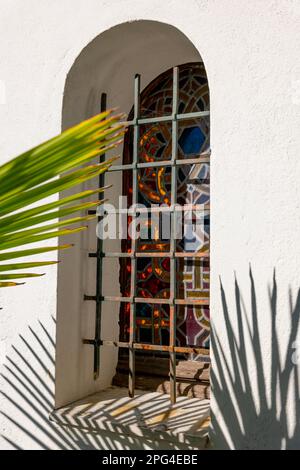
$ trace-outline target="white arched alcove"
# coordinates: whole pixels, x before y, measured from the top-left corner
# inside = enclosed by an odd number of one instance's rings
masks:
[[[117,106],[122,112],[129,113],[133,102],[133,82],[135,73],[140,73],[142,89],[158,75],[173,66],[183,63],[201,61],[198,51],[186,36],[173,26],[158,22],[141,20],[118,25],[101,34],[88,45],[77,58],[67,77],[64,94],[62,124],[63,130],[99,112],[101,92],[107,93],[109,108]],[[115,372],[118,354],[117,348],[101,347],[100,379],[93,381],[93,347],[82,344],[82,338],[94,338],[95,312],[95,302],[84,302],[83,298],[84,294],[95,294],[95,260],[88,258],[88,252],[95,251],[96,241],[95,225],[91,224],[88,232],[73,240],[77,244],[69,254],[60,253],[63,262],[59,265],[58,282],[57,336],[56,353],[56,406],[60,406],[104,388],[110,385]],[[118,325],[119,305],[117,304],[103,307],[102,320],[102,339],[119,339]],[[110,270],[104,270],[103,291],[107,294],[118,294],[118,259]],[[113,177],[106,177],[106,183],[113,183],[113,188],[107,191],[105,195],[112,203],[116,202],[121,191],[121,174],[113,173]],[[121,155],[122,147],[116,151]]]

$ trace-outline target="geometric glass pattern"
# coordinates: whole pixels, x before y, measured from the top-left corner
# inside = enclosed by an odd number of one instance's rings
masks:
[[[179,120],[178,126],[178,141],[177,151],[179,160],[191,160],[191,164],[178,165],[176,177],[177,181],[176,202],[180,204],[201,205],[205,208],[209,208],[210,196],[210,168],[209,161],[194,163],[193,159],[199,158],[199,154],[210,151],[210,124],[208,116],[197,118]],[[138,163],[151,163],[152,167],[140,168],[137,173],[138,202],[150,207],[154,204],[171,206],[171,166],[155,166],[155,162],[172,160],[172,122],[170,121],[140,124],[138,142]],[[209,230],[210,226],[209,209],[203,215],[200,223],[195,226],[195,214],[193,213],[181,239],[176,240],[176,252],[183,253],[194,252],[208,254],[202,258],[179,257],[176,261],[177,283],[177,299],[209,300]],[[209,110],[209,93],[206,73],[203,63],[190,63],[179,66],[178,99],[178,113],[183,114]],[[179,304],[176,308],[176,345],[208,348],[210,328],[209,313],[209,305]],[[170,257],[151,257],[137,259],[136,286],[137,298],[166,299],[170,298]],[[163,345],[169,344],[169,305],[151,302],[137,304],[135,314],[136,342]],[[173,69],[169,69],[151,82],[140,94],[140,114],[142,119],[165,116],[172,114]],[[164,239],[161,233],[151,233],[151,221],[146,218],[144,222],[147,232],[151,237],[146,240],[137,239],[136,251],[149,253],[168,252],[170,248],[170,239]],[[122,297],[130,297],[130,280],[131,264],[130,259],[121,257],[120,262],[120,288]],[[130,324],[130,304],[123,302],[120,307],[120,341],[128,341]],[[134,135],[132,125],[125,136],[123,156],[123,165],[132,163]],[[132,171],[123,171],[123,183],[122,193],[127,196],[129,205],[131,204],[132,185]],[[129,252],[131,248],[131,241],[129,237],[122,241],[122,252]],[[133,119],[134,108],[127,117],[129,121]],[[197,359],[197,354],[193,353],[188,358]]]

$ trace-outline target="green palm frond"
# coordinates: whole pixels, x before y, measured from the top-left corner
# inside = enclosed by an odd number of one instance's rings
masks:
[[[15,271],[41,267],[56,264],[56,261],[27,262],[11,263],[15,259],[70,248],[71,244],[49,247],[18,249],[23,246],[66,235],[77,233],[88,228],[83,224],[96,217],[89,215],[79,215],[84,211],[95,208],[100,204],[99,199],[91,202],[81,202],[82,200],[98,194],[107,188],[82,191],[67,197],[51,202],[41,203],[45,198],[74,187],[105,172],[114,161],[114,158],[98,164],[90,163],[93,159],[118,146],[124,133],[124,126],[120,121],[121,115],[116,115],[111,111],[106,111],[65,131],[56,137],[18,156],[0,167],[0,287],[9,287],[22,284],[14,281],[21,279],[38,277],[44,274],[28,272],[20,273]]]

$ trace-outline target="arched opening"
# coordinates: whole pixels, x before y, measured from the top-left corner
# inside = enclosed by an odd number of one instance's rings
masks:
[[[67,78],[64,96],[62,124],[64,129],[100,111],[100,94],[106,92],[108,108],[118,106],[121,110],[129,114],[133,103],[133,79],[136,73],[141,73],[141,88],[146,90],[150,83],[167,70],[181,64],[202,63],[199,53],[186,36],[173,26],[153,21],[138,21],[119,25],[101,34],[81,52],[70,71]],[[93,337],[95,325],[95,307],[93,303],[84,301],[84,294],[94,294],[96,279],[95,266],[87,254],[96,250],[96,227],[91,225],[89,232],[74,240],[76,245],[70,255],[62,254],[63,263],[59,265],[58,288],[57,342],[56,369],[56,405],[59,406],[109,386],[115,374],[118,361],[118,349],[107,346],[101,346],[100,363],[100,374],[96,381],[93,377],[94,349],[83,344],[81,339]],[[101,336],[112,341],[119,341],[120,304],[103,302],[101,325]],[[103,265],[102,289],[108,295],[121,295],[122,288],[118,282],[119,272],[119,259],[114,259],[108,268],[107,259]],[[104,195],[117,207],[124,176],[121,171],[106,175],[105,184],[113,183],[113,188]],[[200,132],[191,127],[182,129],[181,148],[186,154],[202,138]],[[109,240],[102,249],[109,251],[120,252],[122,248],[120,240]]]

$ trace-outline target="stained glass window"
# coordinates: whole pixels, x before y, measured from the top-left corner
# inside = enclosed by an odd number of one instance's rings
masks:
[[[208,302],[204,305],[198,305],[192,300],[203,299],[209,300],[209,235],[210,169],[209,160],[202,163],[194,162],[201,154],[208,153],[210,144],[209,116],[195,119],[184,118],[178,122],[178,160],[185,160],[191,163],[177,166],[177,187],[176,202],[181,205],[188,204],[193,207],[199,205],[204,208],[201,223],[194,226],[194,214],[181,239],[176,240],[176,252],[183,254],[176,259],[177,283],[177,299],[190,299],[191,305],[176,305],[176,345],[181,346],[191,345],[209,349],[209,335],[210,327]],[[154,163],[151,167],[138,169],[138,202],[150,208],[152,204],[171,205],[171,165],[155,166],[155,162],[167,161],[171,159],[172,151],[172,121],[167,121],[139,125],[138,163]],[[137,298],[168,299],[170,295],[170,257],[157,257],[155,253],[170,252],[170,240],[153,231],[152,238],[145,240],[137,240],[136,251],[153,253],[153,257],[137,259]],[[179,66],[179,80],[178,115],[209,110],[209,91],[205,69],[203,63],[190,63]],[[136,342],[161,345],[169,345],[169,305],[151,300],[147,303],[141,303],[136,305]],[[140,108],[141,118],[168,116],[172,114],[173,70],[169,69],[154,80],[142,91],[140,98]],[[131,263],[129,258],[120,258],[120,288],[122,297],[130,297],[130,279]],[[120,307],[120,341],[128,341],[129,335],[130,304],[123,302]],[[125,138],[123,157],[123,164],[132,163],[133,141],[133,128],[130,127]],[[127,196],[131,205],[132,183],[132,172],[124,170],[122,194]],[[122,252],[130,252],[131,242],[129,237],[122,241]],[[207,253],[203,258],[188,257],[188,253]],[[151,233],[151,219],[145,221]],[[197,353],[191,353],[190,358],[197,359]],[[132,119],[134,111],[132,108],[128,120]]]

